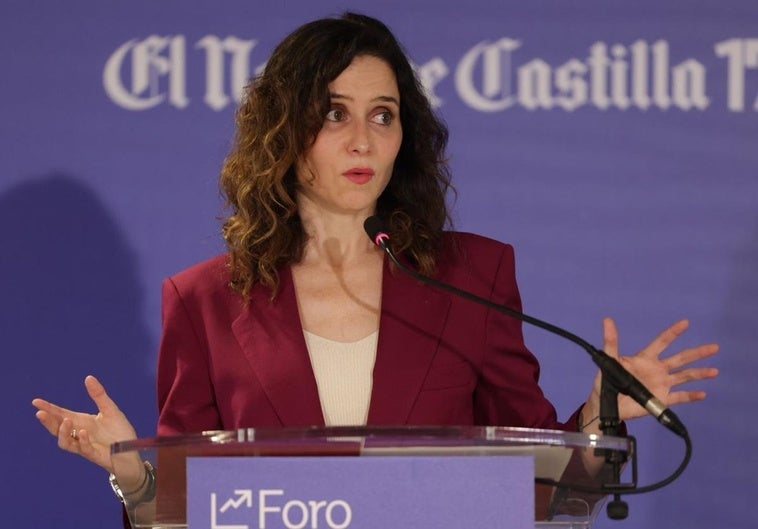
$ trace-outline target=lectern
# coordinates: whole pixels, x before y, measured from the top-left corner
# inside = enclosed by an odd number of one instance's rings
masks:
[[[590,528],[603,504],[604,495],[534,484],[535,476],[599,489],[606,477],[593,455],[610,450],[631,458],[635,445],[627,438],[533,429],[493,427],[339,427],[294,429],[246,429],[118,442],[111,447],[115,475],[133,471],[137,462],[148,462],[156,469],[152,492],[139,500],[127,498],[126,509],[134,528],[244,529],[306,529],[435,528]]]

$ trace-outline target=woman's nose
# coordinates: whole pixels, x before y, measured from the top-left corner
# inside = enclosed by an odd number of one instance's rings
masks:
[[[351,133],[349,141],[348,149],[352,152],[364,154],[370,151],[371,145],[369,135],[368,124],[359,120],[355,120],[352,124]]]

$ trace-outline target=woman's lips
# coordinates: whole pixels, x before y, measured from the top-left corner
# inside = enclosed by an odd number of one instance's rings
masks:
[[[369,168],[352,168],[342,174],[349,180],[353,183],[359,185],[363,185],[367,183],[372,179],[374,175],[374,171]]]

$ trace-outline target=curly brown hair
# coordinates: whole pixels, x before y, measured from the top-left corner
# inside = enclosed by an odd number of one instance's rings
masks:
[[[237,112],[235,144],[222,169],[220,182],[230,213],[223,224],[223,232],[230,254],[232,285],[247,301],[254,284],[260,283],[270,288],[274,297],[279,285],[278,269],[298,262],[302,258],[306,237],[297,211],[295,163],[312,145],[330,108],[329,84],[358,56],[374,56],[387,62],[395,73],[400,95],[400,118],[403,129],[402,141],[390,181],[377,203],[377,214],[384,220],[397,252],[402,253],[425,274],[433,273],[443,230],[451,223],[445,197],[451,186],[445,153],[448,137],[447,128],[435,115],[402,48],[388,28],[381,21],[362,15],[346,13],[339,18],[320,19],[303,25],[291,34],[275,49],[263,72],[246,87],[245,98]]]

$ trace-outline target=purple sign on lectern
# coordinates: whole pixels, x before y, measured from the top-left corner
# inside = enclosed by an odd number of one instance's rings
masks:
[[[532,529],[534,525],[534,460],[531,456],[431,457],[383,457],[196,457],[187,459],[187,517],[189,529],[378,529],[429,528],[440,529],[487,528]]]

